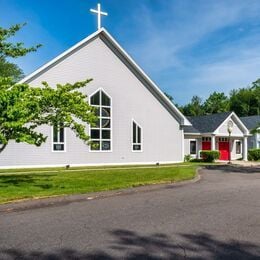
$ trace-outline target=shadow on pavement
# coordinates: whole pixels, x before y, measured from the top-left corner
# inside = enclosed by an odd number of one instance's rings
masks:
[[[260,255],[259,243],[258,245],[246,242],[240,242],[235,240],[223,241],[217,239],[210,235],[205,233],[193,234],[180,234],[173,239],[164,234],[143,235],[127,230],[115,230],[110,233],[113,239],[110,246],[108,248],[88,253],[65,248],[55,251],[48,252],[38,251],[27,252],[17,249],[1,250],[2,254],[1,259],[20,259],[27,260],[38,259],[43,260],[80,259],[78,260],[87,259],[150,259],[154,260],[161,259],[217,259],[259,259]]]
[[[229,173],[233,173],[235,172],[247,174],[254,173],[260,173],[260,167],[254,166],[246,166],[228,165],[208,165],[204,167],[206,168],[204,169],[211,170],[217,170]]]

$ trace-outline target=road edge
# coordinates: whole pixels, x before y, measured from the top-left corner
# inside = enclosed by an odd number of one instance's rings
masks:
[[[158,191],[162,189],[168,188],[175,188],[180,187],[199,182],[201,179],[201,171],[204,167],[199,166],[196,170],[195,177],[189,180],[174,182],[168,182],[156,184],[150,184],[124,189],[96,192],[82,194],[66,195],[62,195],[46,197],[37,198],[14,201],[4,204],[0,204],[0,214],[4,213],[8,213],[22,211],[52,207],[64,206],[71,203],[89,201],[108,198],[111,197],[127,195],[136,194],[136,193]]]

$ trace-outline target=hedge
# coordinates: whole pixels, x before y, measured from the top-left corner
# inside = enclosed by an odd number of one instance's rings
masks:
[[[252,161],[256,161],[260,160],[260,149],[249,149],[248,152],[248,160]]]
[[[218,160],[220,156],[220,152],[216,150],[202,150],[200,153],[200,155],[203,160],[203,161],[208,162],[214,162],[217,158]]]

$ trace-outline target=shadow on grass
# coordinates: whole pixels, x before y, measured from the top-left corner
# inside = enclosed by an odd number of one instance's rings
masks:
[[[32,174],[23,175],[25,174],[21,175],[0,175],[0,187],[7,188],[5,187],[14,186],[18,187],[21,186],[25,186],[30,185],[42,188],[43,189],[49,189],[53,187],[53,185],[51,184],[46,184],[41,182],[50,181],[49,178],[49,177],[53,177],[51,175],[47,175],[41,174],[43,175],[36,174],[38,175]],[[41,178],[43,179],[39,181],[38,179],[42,179]]]
[[[247,174],[254,173],[260,173],[260,167],[254,166],[249,167],[247,166],[223,165],[208,165],[203,167],[209,170],[218,170],[229,173],[233,173],[235,172]]]
[[[112,237],[111,244],[108,248],[90,252],[85,252],[67,248],[62,248],[58,250],[49,251],[24,251],[17,249],[13,249],[1,250],[2,256],[0,252],[1,259],[21,259],[25,260],[38,259],[42,260],[53,259],[57,260],[66,259],[77,259],[81,260],[86,259],[150,259],[154,260],[165,259],[222,259],[259,259],[260,253],[258,245],[252,243],[236,241],[237,240],[221,241],[206,233],[192,234],[180,234],[173,239],[164,234],[160,234],[142,235],[132,231],[124,230],[115,230],[110,233]]]

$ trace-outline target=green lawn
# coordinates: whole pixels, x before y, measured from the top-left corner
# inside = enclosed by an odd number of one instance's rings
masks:
[[[168,182],[175,182],[194,178],[198,164],[184,164],[180,165],[154,166],[113,167],[71,168],[67,170],[63,168],[30,169],[10,170],[0,170],[0,203],[4,203],[16,200],[30,198],[36,198],[50,196],[70,194],[76,194],[101,191],[133,187],[149,184]]]

